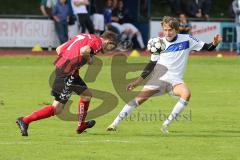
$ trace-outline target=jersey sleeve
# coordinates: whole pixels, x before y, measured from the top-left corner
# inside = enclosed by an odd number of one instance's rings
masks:
[[[151,59],[150,57],[151,61],[155,62],[159,60],[160,56],[161,55],[157,55],[151,54]]]
[[[204,44],[205,43],[201,41],[196,38],[191,36],[190,34],[189,36],[190,50],[199,51],[201,50]]]

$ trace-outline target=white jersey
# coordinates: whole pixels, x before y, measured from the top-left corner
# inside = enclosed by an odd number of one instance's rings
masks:
[[[171,42],[167,41],[165,37],[163,39],[166,45],[166,49],[160,55],[156,55],[152,54],[151,57],[151,61],[157,61],[157,64],[163,65],[167,68],[167,72],[162,76],[158,78],[161,80],[166,81],[168,82],[174,79],[175,80],[181,80],[183,77],[184,72],[187,61],[188,60],[189,52],[193,50],[197,51],[201,50],[204,44],[204,42],[198,40],[190,35],[186,34],[177,34],[177,37],[175,41]]]
[[[76,6],[74,3],[74,1],[78,1],[76,0],[71,0],[71,7],[72,5],[73,12],[75,15],[78,14],[87,14],[88,13],[87,8],[87,6],[86,5],[82,5]],[[79,0],[80,3],[82,0]]]

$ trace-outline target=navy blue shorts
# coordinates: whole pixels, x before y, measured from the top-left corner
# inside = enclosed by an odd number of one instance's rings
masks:
[[[69,81],[70,76],[64,77],[56,76],[56,77],[53,83],[52,88],[51,95],[55,97],[55,101],[56,100],[64,104],[67,103],[68,99],[70,98],[71,94],[75,94],[80,95],[88,88],[86,84],[83,80],[78,74],[77,76],[73,76],[73,79],[69,85]]]

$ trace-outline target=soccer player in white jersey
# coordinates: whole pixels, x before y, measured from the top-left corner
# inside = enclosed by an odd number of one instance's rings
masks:
[[[205,43],[194,38],[190,35],[186,34],[178,34],[179,23],[176,18],[165,16],[161,24],[163,29],[163,33],[164,35],[163,40],[166,45],[166,49],[160,54],[152,54],[150,61],[144,69],[140,77],[132,82],[127,86],[127,90],[130,91],[137,87],[152,71],[154,69],[153,75],[137,96],[127,104],[126,104],[122,110],[109,127],[108,125],[107,131],[116,131],[119,124],[126,116],[130,114],[132,110],[144,102],[152,96],[157,95],[161,95],[168,92],[175,96],[179,97],[179,99],[168,118],[164,121],[161,127],[161,131],[165,134],[169,133],[168,132],[168,127],[187,105],[191,97],[191,93],[189,89],[182,79],[185,68],[189,54],[189,52],[193,50],[197,51],[204,50],[211,51],[215,49],[217,45],[221,42],[222,38],[219,34],[215,35],[212,43]]]

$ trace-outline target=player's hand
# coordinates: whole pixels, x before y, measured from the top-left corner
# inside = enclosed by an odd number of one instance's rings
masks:
[[[213,45],[216,46],[222,41],[222,36],[220,34],[216,34],[218,35],[215,35],[213,41]]]
[[[128,91],[130,91],[137,87],[143,80],[144,79],[140,76],[139,78],[132,82],[128,84],[127,88],[125,89]]]
[[[135,81],[133,82],[132,82],[128,84],[126,90],[128,91],[132,91],[135,87],[136,89],[137,85]]]
[[[83,56],[90,56],[91,50],[92,49],[88,46],[85,46],[80,49],[80,54]]]

